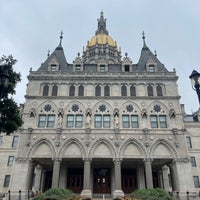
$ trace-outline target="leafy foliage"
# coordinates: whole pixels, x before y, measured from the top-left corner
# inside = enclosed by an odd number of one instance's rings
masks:
[[[16,73],[13,69],[13,65],[17,62],[16,61],[11,55],[7,57],[3,55],[0,59],[0,132],[4,132],[8,134],[9,134],[15,131],[19,127],[22,125],[22,121],[18,107],[14,100],[11,98],[9,98],[9,95],[11,95],[15,94],[15,90],[16,84],[21,80],[20,76],[21,77],[20,73]]]
[[[134,191],[131,195],[132,197],[137,199],[140,200],[172,200],[172,199],[169,195],[168,193],[163,190],[159,188],[154,188],[156,189],[143,189]]]
[[[73,194],[71,190],[66,189],[62,188],[52,188],[48,190],[39,196],[35,197],[34,200],[63,200],[72,199]]]

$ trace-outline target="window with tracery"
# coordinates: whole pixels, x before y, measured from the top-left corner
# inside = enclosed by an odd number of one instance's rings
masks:
[[[104,96],[110,96],[110,88],[107,84],[104,88]]]
[[[98,84],[95,88],[95,96],[101,96],[101,88]]]
[[[84,96],[84,89],[83,85],[80,85],[78,88],[78,96]]]
[[[130,96],[136,96],[136,89],[134,85],[131,85],[130,90]]]
[[[55,84],[52,88],[52,96],[57,96],[58,90],[58,86],[56,85]]]
[[[156,88],[157,96],[163,96],[162,88],[159,84]]]
[[[148,85],[147,90],[148,96],[153,96],[153,87],[150,85]]]
[[[75,86],[73,85],[71,85],[69,89],[69,96],[75,96]]]
[[[49,86],[47,84],[43,86],[43,96],[48,96],[49,90]]]
[[[124,84],[121,88],[121,96],[127,96],[127,88]]]

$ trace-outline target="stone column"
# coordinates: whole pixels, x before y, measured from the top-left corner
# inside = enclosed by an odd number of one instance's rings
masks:
[[[139,166],[137,169],[137,185],[138,189],[145,189],[145,178],[144,173],[145,175],[144,170],[144,166]]]
[[[59,182],[60,168],[60,163],[61,161],[60,160],[56,158],[54,161],[53,171],[52,184],[52,188],[58,188],[59,186]]]
[[[30,159],[28,166],[27,176],[26,181],[26,189],[28,190],[32,190],[32,186],[33,180],[34,171],[35,163],[31,160]]]
[[[178,176],[177,172],[176,163],[174,160],[171,164],[169,164],[170,171],[172,184],[172,190],[175,191],[179,191]]]
[[[115,187],[114,191],[113,196],[114,199],[118,197],[124,196],[124,193],[121,188],[121,161],[118,157],[117,159],[114,159],[114,169],[115,177],[114,175],[115,179]]]
[[[91,159],[87,158],[85,159],[84,160],[84,176],[83,189],[81,193],[81,197],[82,196],[85,198],[89,198],[91,199],[92,197],[91,186],[90,182],[91,178],[90,180],[91,174]]]
[[[152,164],[152,159],[144,159],[145,171],[146,184],[146,188],[149,189],[153,188],[153,180],[152,173],[152,169],[151,162]]]
[[[168,172],[169,168],[167,166],[163,166],[162,168],[163,180],[163,184],[164,190],[168,192],[169,190],[169,179]]]
[[[40,191],[41,190],[40,186],[41,184],[42,170],[42,166],[38,164],[35,168],[35,181],[34,190],[36,191]]]

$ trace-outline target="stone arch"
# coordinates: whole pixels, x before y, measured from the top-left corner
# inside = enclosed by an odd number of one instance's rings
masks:
[[[168,109],[166,105],[163,103],[159,101],[155,101],[153,102],[147,106],[148,113],[150,113],[151,109],[155,106],[157,105],[162,106],[161,111],[164,110],[166,115],[168,113]]]
[[[50,140],[46,138],[41,138],[37,140],[31,145],[31,146],[28,152],[27,153],[27,158],[46,157],[51,158],[53,159],[57,157],[57,155],[56,150],[54,146]]]
[[[86,151],[83,145],[79,140],[75,138],[72,138],[70,139],[65,142],[64,143],[60,149],[58,153],[58,155],[60,159],[69,157],[78,158],[85,158],[86,156]]]
[[[94,115],[96,113],[94,113],[99,107],[97,106],[103,105],[107,106],[108,109],[109,107],[110,112],[108,113],[112,114],[113,113],[113,109],[111,105],[112,104],[107,103],[109,102],[104,101],[100,101],[98,102],[94,105],[92,109]]]
[[[154,158],[173,158],[173,159],[178,157],[178,153],[177,152],[174,148],[170,143],[170,142],[164,139],[160,139],[156,140],[149,150],[149,157]]]
[[[53,101],[49,100],[47,101],[45,101],[38,106],[37,108],[37,112],[40,113],[45,113],[44,109],[46,105],[50,105],[52,107],[48,109],[50,109],[50,110],[46,112],[47,113],[50,113],[48,114],[52,113],[56,114],[58,110],[57,106],[56,105]]]
[[[131,138],[129,139],[123,143],[119,151],[119,157],[124,158],[144,158],[148,155],[147,154],[145,147],[134,138]]]
[[[121,107],[119,109],[120,113],[123,113],[123,109],[127,108],[126,107],[126,106],[131,105],[133,105],[133,109],[138,112],[135,114],[140,114],[141,113],[141,109],[140,108],[137,104],[132,101],[128,100],[130,101],[127,101],[121,105]]]
[[[117,152],[115,148],[111,142],[104,138],[99,138],[91,147],[89,150],[88,156],[91,158],[98,158],[96,157],[105,158],[116,158],[117,154]]]
[[[65,113],[69,113],[69,111],[72,113],[76,113],[74,112],[72,110],[72,106],[74,105],[78,105],[79,107],[77,111],[75,112],[77,113],[81,113],[84,114],[85,112],[85,106],[79,101],[73,101],[68,104],[67,105],[64,110],[65,110]]]

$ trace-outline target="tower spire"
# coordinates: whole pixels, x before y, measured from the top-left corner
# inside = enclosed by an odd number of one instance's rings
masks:
[[[60,41],[59,46],[62,46],[63,33],[63,31],[61,31],[60,34]]]
[[[142,34],[143,44],[143,48],[148,48],[145,41],[145,32],[143,30]]]
[[[101,11],[100,16],[100,18],[98,20],[98,28],[96,32],[96,36],[98,34],[104,34],[108,35],[108,31],[106,29],[106,20],[103,15],[103,11]]]

